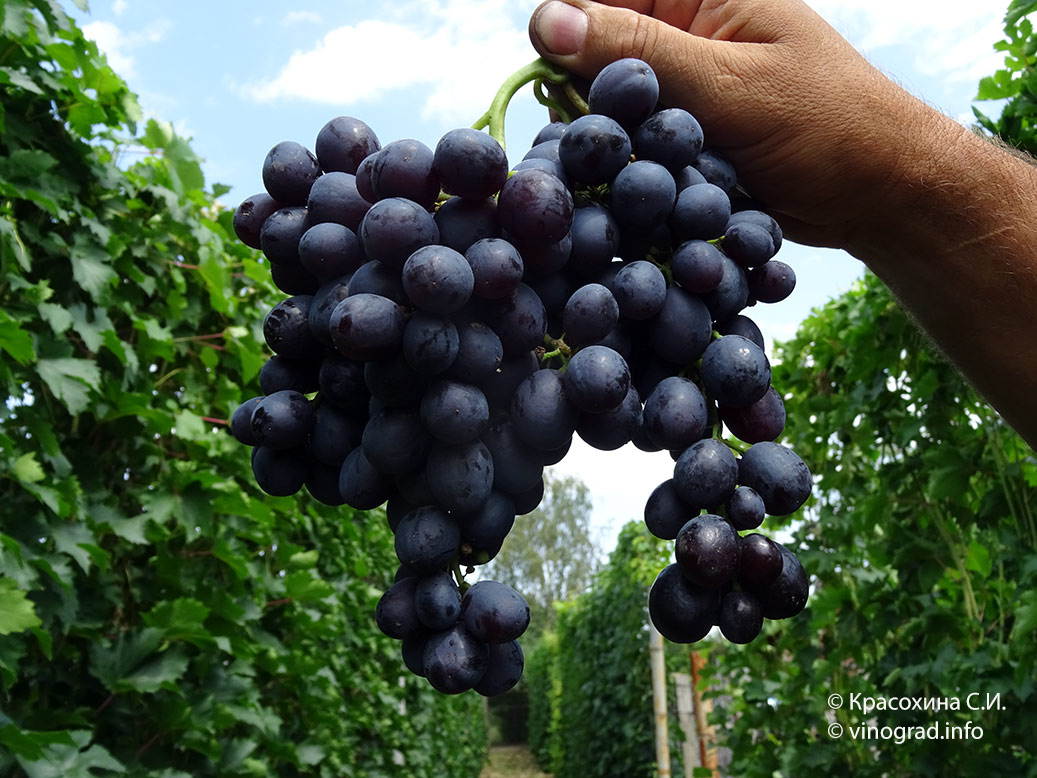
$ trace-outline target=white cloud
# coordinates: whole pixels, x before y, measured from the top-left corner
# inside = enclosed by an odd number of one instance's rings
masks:
[[[127,8],[128,4],[127,0],[116,0],[113,4],[113,15],[119,16],[123,14]]]
[[[95,42],[100,50],[107,57],[109,65],[121,76],[128,79],[136,76],[135,61],[131,52],[142,46],[159,42],[163,39],[172,25],[168,20],[159,20],[138,31],[126,32],[114,23],[109,21],[97,21],[86,24],[83,28],[84,35]]]
[[[268,81],[242,86],[241,91],[249,98],[262,102],[293,98],[343,106],[379,100],[391,91],[418,86],[427,87],[428,95],[418,107],[422,119],[436,119],[445,123],[471,122],[483,112],[497,87],[514,70],[536,57],[525,33],[525,23],[536,4],[534,0],[515,3],[504,0],[418,0],[386,9],[385,16],[365,20],[330,31],[312,49],[294,52],[278,74]]]
[[[319,14],[311,11],[294,11],[288,13],[283,20],[283,24],[288,25],[303,23],[320,23],[322,20]]]

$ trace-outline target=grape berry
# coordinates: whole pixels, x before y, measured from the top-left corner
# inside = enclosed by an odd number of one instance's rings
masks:
[[[529,607],[519,593],[499,581],[465,582],[463,572],[496,557],[517,516],[535,509],[544,495],[543,470],[563,457],[576,436],[605,451],[633,442],[643,450],[671,452],[674,475],[650,494],[644,511],[650,532],[675,544],[675,562],[660,573],[649,596],[650,617],[664,636],[679,643],[701,640],[715,625],[731,642],[746,643],[758,636],[764,620],[789,618],[806,606],[808,577],[792,552],[756,531],[767,515],[790,515],[806,501],[813,484],[805,463],[778,439],[785,416],[758,328],[742,311],[754,303],[784,300],[796,282],[791,267],[771,259],[782,243],[780,227],[743,196],[729,162],[707,148],[699,122],[684,110],[658,107],[659,83],[647,64],[628,58],[608,65],[590,85],[590,114],[544,127],[523,162],[510,169],[501,142],[477,129],[452,130],[432,149],[410,138],[383,146],[364,121],[338,116],[318,132],[314,154],[295,142],[277,143],[263,163],[264,192],[245,199],[233,217],[240,240],[263,251],[285,298],[266,317],[262,331],[273,354],[261,373],[262,396],[248,399],[232,414],[231,434],[251,449],[258,486],[274,496],[305,490],[322,503],[366,510],[385,504],[401,568],[374,613],[380,630],[399,641],[405,666],[444,693],[500,694],[518,682],[524,661],[517,641],[529,623]],[[724,427],[746,445],[722,439]]]

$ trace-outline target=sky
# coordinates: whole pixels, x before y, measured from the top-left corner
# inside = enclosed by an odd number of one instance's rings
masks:
[[[483,114],[503,79],[536,56],[527,38],[527,22],[538,0],[406,0],[390,3],[337,0],[253,1],[156,3],[139,0],[92,0],[87,14],[68,8],[136,93],[147,117],[169,121],[203,159],[207,180],[232,187],[223,200],[230,207],[262,189],[261,166],[268,149],[282,140],[294,140],[311,148],[321,126],[338,115],[351,115],[368,122],[383,143],[412,137],[432,147],[447,130],[470,125]],[[1008,0],[808,0],[810,5],[894,81],[947,115],[968,123],[978,80],[997,69],[1003,58],[992,47],[1002,36],[1002,19]],[[603,550],[612,549],[621,524],[642,517],[644,502],[655,487],[673,474],[669,454],[646,454],[629,445],[615,452],[598,452],[578,442],[555,472],[576,475],[586,482],[594,499],[593,530]],[[842,252],[786,244],[777,257],[793,267],[799,284],[791,297],[777,305],[755,307],[750,314],[771,341],[789,339],[810,311],[847,290],[862,273],[861,264]],[[516,162],[547,118],[528,88],[512,102],[507,127],[511,159]]]

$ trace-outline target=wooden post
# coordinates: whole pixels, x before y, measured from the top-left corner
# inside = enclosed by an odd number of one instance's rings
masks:
[[[684,673],[674,673],[673,677],[675,685],[676,701],[679,725],[683,735],[681,746],[685,778],[693,778],[694,768],[701,765],[698,753],[698,740],[694,716],[694,709],[691,677]]]
[[[715,747],[716,737],[714,728],[706,722],[708,714],[712,712],[712,705],[711,700],[704,700],[699,682],[701,677],[700,673],[706,662],[705,658],[698,652],[691,652],[692,690],[694,702],[695,718],[702,766],[712,770],[714,778],[719,777],[717,751]]]
[[[653,691],[658,778],[670,778],[671,772],[669,749],[669,736],[667,720],[666,683],[663,637],[649,620],[650,632],[650,661]]]

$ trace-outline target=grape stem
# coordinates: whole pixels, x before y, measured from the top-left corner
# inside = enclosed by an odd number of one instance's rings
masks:
[[[565,85],[569,80],[569,73],[540,57],[509,76],[500,87],[489,108],[471,127],[478,130],[487,129],[489,135],[495,139],[506,149],[505,140],[505,116],[510,101],[521,87],[528,83],[537,81]]]

